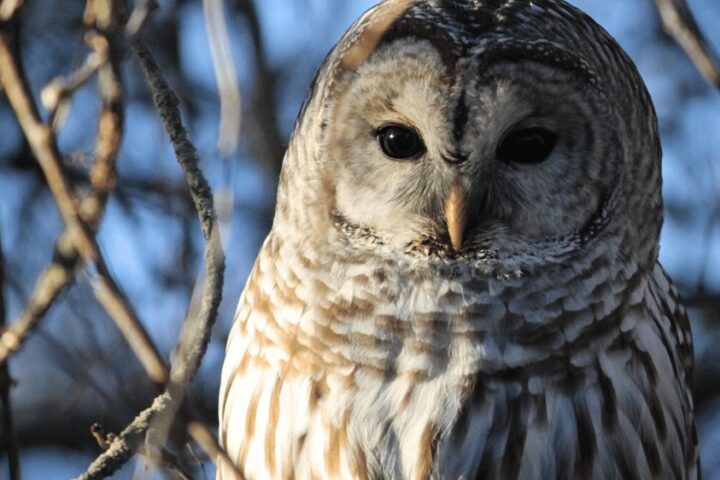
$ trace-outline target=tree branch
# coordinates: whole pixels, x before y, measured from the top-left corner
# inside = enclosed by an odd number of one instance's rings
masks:
[[[152,91],[154,103],[172,143],[178,162],[184,170],[193,202],[199,217],[202,231],[206,240],[205,257],[205,278],[201,308],[197,315],[188,315],[177,348],[177,360],[173,365],[167,390],[122,433],[111,444],[107,451],[99,456],[79,479],[84,480],[103,478],[115,472],[131,458],[146,433],[149,444],[161,448],[165,441],[167,432],[182,404],[186,391],[196,374],[209,342],[213,324],[216,320],[222,295],[224,268],[224,256],[218,230],[211,189],[199,167],[199,155],[189,139],[181,118],[178,99],[169,87],[153,57],[146,48],[138,44],[134,50]],[[212,435],[201,425],[205,437],[212,439]]]
[[[701,73],[713,85],[720,90],[720,60],[709,44],[696,22],[692,13],[685,0],[654,0],[662,20],[666,32],[682,47]]]
[[[197,422],[190,422],[188,425],[188,432],[193,439],[211,459],[216,459],[215,461],[218,467],[221,465],[230,469],[233,473],[236,480],[243,480],[243,475],[239,468],[230,458],[225,450],[220,448],[216,440],[207,430],[203,425]]]
[[[10,374],[7,362],[0,365],[0,408],[2,408],[2,417],[1,422],[3,435],[0,439],[5,451],[7,452],[9,476],[10,480],[20,480],[20,470],[19,453],[13,420],[10,390],[14,382]],[[5,277],[4,258],[2,244],[2,239],[0,236],[0,330],[4,329],[5,321],[5,308],[4,295]]]
[[[91,463],[86,471],[75,480],[94,480],[106,478],[124,466],[143,445],[146,433],[154,417],[167,409],[171,400],[169,395],[165,393],[157,397],[151,406],[142,412],[116,437],[109,444],[107,449]]]
[[[23,131],[52,191],[67,229],[56,246],[56,260],[44,271],[28,306],[20,317],[0,338],[0,363],[10,354],[19,349],[28,335],[38,324],[41,318],[72,279],[74,270],[79,264],[78,254],[87,264],[94,264],[97,273],[92,282],[98,300],[114,320],[153,381],[162,384],[167,380],[167,368],[158,351],[129,303],[112,277],[95,239],[94,234],[109,194],[115,186],[115,165],[122,136],[122,91],[119,74],[120,53],[116,46],[114,17],[117,16],[115,2],[107,1],[105,8],[94,8],[91,0],[86,11],[86,21],[99,32],[89,36],[91,45],[107,56],[109,62],[100,67],[100,91],[103,104],[100,116],[96,146],[97,158],[89,177],[94,192],[78,206],[68,183],[52,126],[42,123],[22,72],[20,63],[11,49],[11,40],[6,31],[0,31],[0,80]]]
[[[216,214],[214,209],[212,192],[199,167],[199,156],[193,144],[189,141],[187,132],[183,124],[178,99],[165,80],[159,67],[150,52],[142,44],[134,44],[134,50],[153,94],[153,101],[172,144],[178,161],[185,172],[190,191],[206,242],[204,256],[205,262],[204,283],[200,309],[196,316],[191,310],[187,317],[176,350],[176,360],[173,365],[167,390],[174,402],[168,414],[161,417],[154,426],[154,435],[157,443],[163,443],[187,390],[196,374],[209,343],[213,325],[217,317],[222,295],[224,276],[224,256]]]

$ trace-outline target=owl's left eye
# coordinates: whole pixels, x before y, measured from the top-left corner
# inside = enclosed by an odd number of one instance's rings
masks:
[[[377,137],[381,148],[386,156],[395,159],[408,159],[416,157],[425,151],[425,147],[417,132],[409,128],[398,125],[390,125],[382,128],[377,132]]]

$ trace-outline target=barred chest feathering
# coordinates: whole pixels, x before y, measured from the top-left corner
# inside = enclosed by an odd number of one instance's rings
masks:
[[[573,263],[579,270],[557,267],[550,289],[543,272],[492,277],[482,269],[483,259],[458,265],[449,260],[428,265],[427,259],[413,264],[411,257],[355,261],[351,252],[341,258],[281,242],[271,235],[263,248],[241,300],[227,350],[221,398],[221,442],[249,479],[272,478],[472,479],[619,478],[692,478],[694,454],[684,446],[692,444],[691,400],[682,387],[685,367],[674,351],[689,344],[688,333],[669,320],[682,314],[672,287],[659,264],[651,271],[608,261],[602,254]]]

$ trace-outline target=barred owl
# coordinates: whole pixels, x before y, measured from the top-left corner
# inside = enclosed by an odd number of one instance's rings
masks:
[[[298,118],[281,173],[274,221],[241,298],[226,350],[219,405],[221,443],[246,479],[693,479],[699,477],[691,384],[692,348],[688,319],[668,276],[658,262],[658,239],[662,218],[660,147],[653,105],[638,72],[621,48],[589,17],[561,0],[386,0],[364,14],[341,39],[322,65]],[[229,469],[219,468],[218,478],[233,478]]]

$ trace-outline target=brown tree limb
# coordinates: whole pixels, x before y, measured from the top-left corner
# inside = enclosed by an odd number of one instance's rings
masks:
[[[189,422],[187,427],[190,437],[196,442],[209,458],[214,459],[218,467],[223,466],[229,468],[233,473],[235,479],[240,480],[243,478],[243,474],[235,463],[231,459],[225,450],[219,447],[217,442],[204,425],[197,422]]]
[[[24,0],[2,0],[0,3],[0,21],[5,21],[9,20],[14,17],[16,13],[22,6]]]
[[[73,194],[65,176],[61,156],[58,150],[55,135],[50,126],[42,122],[18,61],[11,47],[12,40],[5,29],[0,29],[0,81],[21,128],[44,174],[49,187],[54,197],[62,218],[82,256],[92,262],[96,262],[100,255],[99,249],[88,226],[80,217]]]
[[[172,471],[182,480],[191,480],[194,478],[192,474],[184,468],[178,458],[173,454],[165,449],[161,449],[159,460],[158,458],[150,457],[154,460],[158,461]],[[89,430],[101,449],[101,450],[106,451],[112,444],[116,437],[113,433],[106,433],[102,425],[98,423],[94,423]]]
[[[39,324],[45,314],[73,278],[73,267],[68,261],[60,259],[60,255],[56,248],[55,260],[43,271],[38,280],[34,290],[21,314],[16,318],[12,322],[7,328],[3,328],[0,337],[0,364],[4,364],[12,353],[20,349],[29,335]]]
[[[177,360],[173,366],[167,391],[158,397],[150,408],[144,411],[126,430],[113,440],[107,451],[99,456],[79,479],[86,480],[104,478],[115,472],[131,458],[150,429],[157,430],[159,434],[147,436],[148,444],[162,450],[168,429],[181,407],[186,391],[196,374],[209,342],[212,328],[217,316],[222,294],[224,267],[224,255],[219,237],[211,189],[198,165],[199,157],[195,148],[190,141],[182,121],[178,105],[179,101],[166,82],[157,64],[147,49],[140,45],[135,45],[135,52],[153,93],[153,100],[173,146],[178,162],[184,170],[193,202],[199,217],[202,231],[206,240],[205,257],[205,278],[201,308],[197,315],[188,315],[177,348]],[[206,428],[198,424],[200,431],[216,445],[212,436]]]
[[[0,423],[2,426],[2,438],[0,438],[8,459],[9,480],[20,480],[20,470],[19,451],[15,432],[10,394],[10,390],[14,382],[9,371],[9,367],[7,363],[3,363],[0,367],[0,407],[2,410],[2,416]],[[5,303],[4,299],[5,271],[4,258],[2,244],[2,239],[0,236],[0,330],[5,326]]]
[[[223,0],[203,0],[204,15],[218,90],[221,108],[218,141],[218,148],[221,154],[226,157],[234,153],[238,146],[241,128],[241,113],[242,107],[240,89],[227,31],[227,23],[225,17],[224,4]]]
[[[40,98],[43,105],[50,113],[51,123],[56,131],[58,129],[56,119],[61,108],[73,94],[91,78],[95,75],[102,65],[107,62],[107,53],[92,52],[87,58],[84,64],[67,77],[59,77],[53,80],[41,90]]]
[[[720,89],[720,60],[709,44],[699,27],[692,13],[685,0],[654,0],[666,31],[684,50],[701,73],[713,86]]]
[[[190,141],[182,120],[178,98],[166,82],[158,65],[149,51],[142,44],[134,44],[134,50],[153,95],[153,102],[172,144],[178,161],[185,173],[194,205],[199,217],[201,227],[206,243],[204,255],[205,263],[204,282],[200,310],[196,313],[190,312],[186,318],[176,350],[176,358],[170,374],[170,382],[167,390],[174,402],[166,415],[160,417],[154,426],[153,435],[157,443],[164,443],[167,433],[204,356],[218,312],[222,296],[224,276],[224,256],[216,214],[214,209],[212,192],[199,167],[199,156],[194,146]]]
[[[136,452],[140,450],[144,444],[146,433],[154,417],[164,411],[171,401],[170,396],[166,392],[156,398],[151,406],[142,412],[117,436],[109,444],[104,452],[96,458],[82,475],[78,476],[75,480],[94,480],[106,478],[118,470],[128,462]]]
[[[91,185],[94,193],[78,206],[66,178],[52,127],[42,122],[24,78],[20,64],[11,48],[11,40],[6,31],[0,31],[0,81],[32,150],[44,173],[66,226],[66,230],[56,249],[57,260],[43,273],[28,306],[19,319],[0,338],[0,363],[11,353],[19,349],[30,331],[37,326],[41,317],[73,278],[72,273],[78,264],[77,254],[87,263],[95,266],[98,275],[94,277],[93,286],[98,300],[114,320],[153,381],[162,384],[167,380],[168,371],[162,358],[137,316],[111,275],[94,237],[94,231],[98,223],[108,196],[115,184],[114,166],[117,158],[122,132],[122,92],[119,76],[119,63],[121,56],[113,40],[112,16],[116,15],[114,2],[105,0],[104,8],[88,8],[94,15],[86,13],[86,19],[97,26],[99,34],[89,38],[109,53],[109,62],[100,67],[100,88],[103,101],[96,146],[97,159],[90,174]]]

